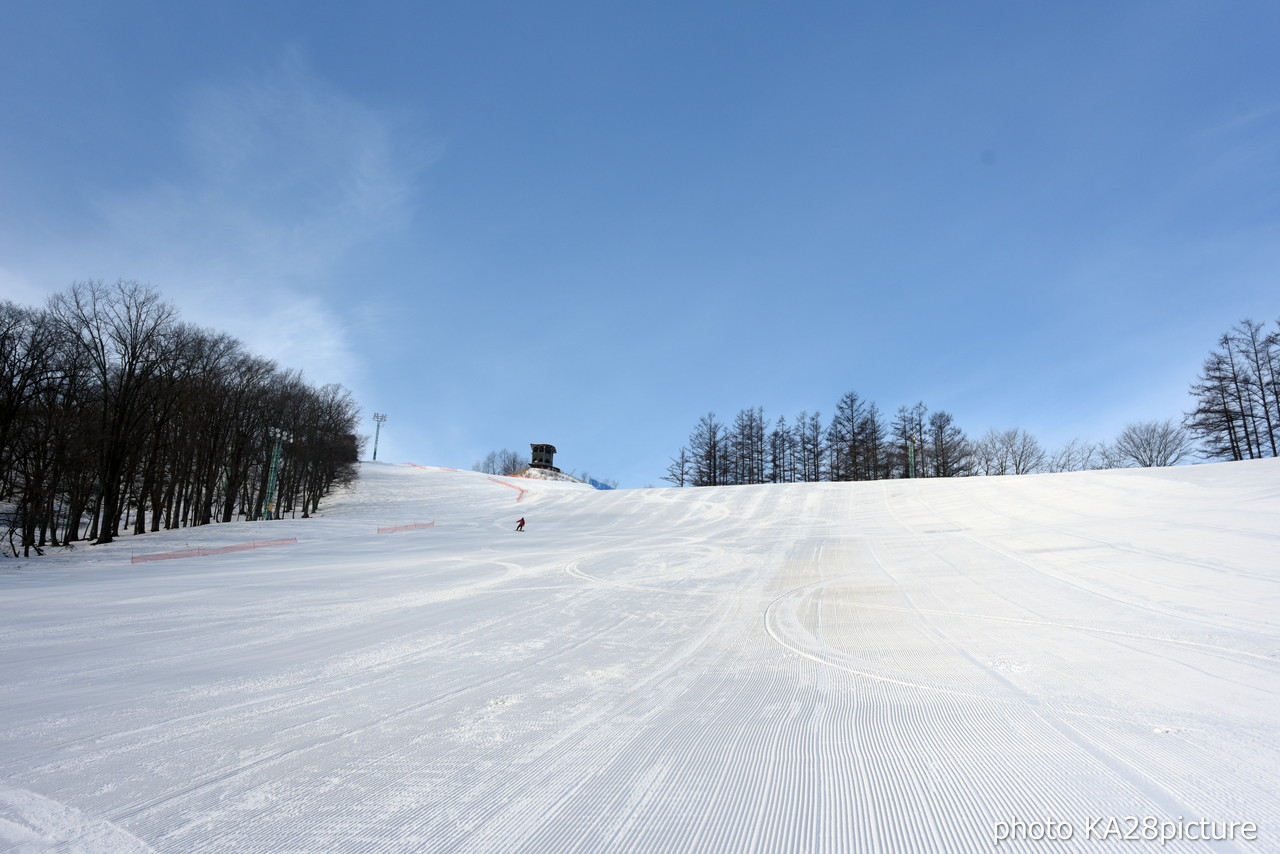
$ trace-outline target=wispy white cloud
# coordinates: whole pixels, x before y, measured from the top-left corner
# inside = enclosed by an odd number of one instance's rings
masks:
[[[395,117],[360,102],[329,85],[313,73],[299,52],[291,50],[266,74],[199,88],[182,115],[182,139],[193,159],[196,196],[149,192],[137,200],[144,206],[159,204],[203,226],[201,237],[217,245],[216,255],[233,253],[240,265],[282,282],[319,275],[349,248],[407,223],[416,168],[406,151],[399,150]]]
[[[427,161],[396,110],[368,104],[323,79],[299,50],[288,50],[270,67],[193,87],[167,121],[158,120],[144,132],[172,132],[173,162],[153,171],[166,177],[120,191],[98,193],[91,202],[97,227],[72,245],[44,248],[43,273],[53,291],[76,279],[120,277],[147,281],[179,305],[186,320],[235,334],[257,353],[276,359],[285,367],[304,369],[312,381],[353,383],[362,371],[350,339],[345,293],[336,279],[338,269],[363,247],[403,231],[411,220],[415,181]],[[18,282],[32,275],[16,268],[6,279]]]

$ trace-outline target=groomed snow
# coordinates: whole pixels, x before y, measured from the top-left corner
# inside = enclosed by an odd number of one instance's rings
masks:
[[[223,525],[150,535],[30,561],[0,562],[0,850],[100,852],[642,852],[1280,851],[1280,459],[1164,469],[978,479],[597,492],[575,484],[367,462],[357,491],[331,501],[318,519]],[[130,556],[291,538],[296,544],[133,565]],[[1148,826],[1180,834],[1166,844],[1098,837],[1103,832],[1149,834]],[[1186,839],[1232,823],[1231,840],[1220,845]],[[1072,831],[1067,843],[1016,839],[1022,834]]]

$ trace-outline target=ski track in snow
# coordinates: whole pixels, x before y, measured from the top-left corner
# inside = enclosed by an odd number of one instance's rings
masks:
[[[1280,464],[1263,462],[1059,476],[598,492],[555,481],[521,480],[521,503],[478,473],[366,463],[356,492],[334,498],[318,518],[191,529],[0,566],[0,852],[688,852],[1280,851]],[[1258,841],[1147,843],[1083,838],[1087,821],[1127,817],[1256,822]],[[223,545],[265,535],[298,537],[288,554],[246,553],[130,565],[130,553]],[[993,841],[997,821],[1070,821],[1077,837],[1069,842]],[[435,526],[375,537],[374,530],[434,518]]]

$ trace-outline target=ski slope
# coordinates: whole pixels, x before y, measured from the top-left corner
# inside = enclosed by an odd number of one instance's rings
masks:
[[[155,534],[30,561],[0,561],[0,852],[679,852],[1280,851],[1280,460],[1202,466],[1021,477],[598,492],[572,484],[366,462],[358,489],[329,502],[317,519],[222,525]],[[294,538],[296,544],[133,564],[136,555]],[[1065,842],[1029,838],[1069,832]]]

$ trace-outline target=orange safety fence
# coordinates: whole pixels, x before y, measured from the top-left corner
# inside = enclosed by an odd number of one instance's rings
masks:
[[[518,494],[516,499],[517,503],[521,501],[525,495],[529,490],[493,477],[487,478],[491,481],[508,487],[517,490],[519,494]]]
[[[380,534],[425,528],[430,527],[434,527],[435,523],[433,521],[425,523],[416,523],[404,525],[378,528],[376,533]]]
[[[276,540],[244,543],[216,548],[197,548],[170,552],[139,555],[133,555],[131,563],[136,564],[146,562],[224,554],[260,548],[298,543],[296,538],[286,538]]]

